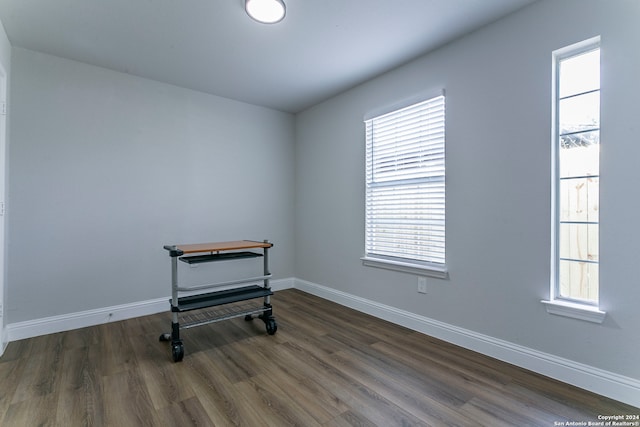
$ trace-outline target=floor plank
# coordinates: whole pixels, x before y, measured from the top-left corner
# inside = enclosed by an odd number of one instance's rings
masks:
[[[170,328],[169,312],[9,343],[0,363],[0,425],[10,427],[37,426],[312,426],[552,426],[565,421],[583,422],[596,421],[599,414],[638,415],[640,409],[617,402],[364,314],[296,290],[284,290],[272,296],[279,331],[270,337],[261,321],[237,319],[180,331],[185,344],[185,359],[173,364],[168,343],[158,341],[158,336]]]

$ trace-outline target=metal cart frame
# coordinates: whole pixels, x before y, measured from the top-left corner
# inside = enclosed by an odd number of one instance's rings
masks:
[[[173,360],[178,363],[184,356],[184,344],[180,336],[180,330],[243,316],[249,321],[256,317],[264,321],[268,335],[273,335],[277,330],[277,324],[274,317],[271,302],[272,293],[270,286],[269,249],[274,245],[267,240],[261,242],[244,240],[238,241],[212,243],[164,246],[171,258],[171,332],[160,335],[160,341],[170,341]],[[178,260],[190,264],[197,264],[218,261],[243,259],[263,257],[263,276],[196,286],[180,286],[178,279]],[[223,290],[180,297],[180,293],[204,290],[224,286],[232,288]],[[259,306],[255,304],[234,304],[228,307],[222,306],[243,301],[254,300],[263,297],[263,304]],[[262,286],[257,286],[255,282],[262,282]],[[255,251],[260,249],[262,253]],[[245,286],[250,283],[254,285]]]

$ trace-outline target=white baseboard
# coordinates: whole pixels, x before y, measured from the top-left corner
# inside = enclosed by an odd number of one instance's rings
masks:
[[[5,350],[8,343],[8,336],[6,328],[3,325],[0,329],[0,356],[2,356]]]
[[[624,376],[519,345],[402,310],[304,280],[295,279],[295,288],[320,297],[408,328],[462,347],[535,372],[555,379],[640,408],[640,380]]]
[[[274,292],[276,291],[288,289],[293,288],[295,287],[296,279],[294,278],[285,278],[287,279],[283,279],[273,280],[270,282],[271,288]]]
[[[7,325],[9,342],[33,337],[50,334],[127,319],[137,317],[158,313],[164,311],[169,311],[169,297],[166,297],[157,299],[114,306],[32,320],[14,323]]]
[[[60,332],[117,321],[164,312],[169,313],[169,306],[170,295],[161,298],[79,312],[9,324],[7,328],[7,337],[9,342],[38,336]],[[276,291],[293,287],[296,282],[292,277],[287,279],[271,280],[270,283],[272,290]]]

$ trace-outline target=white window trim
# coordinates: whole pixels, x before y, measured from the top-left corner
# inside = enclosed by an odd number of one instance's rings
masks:
[[[444,264],[389,258],[372,254],[365,254],[360,258],[362,262],[363,266],[378,268],[406,273],[442,279],[448,279],[449,275],[446,263]],[[383,115],[438,96],[446,96],[444,89],[439,89],[420,92],[394,103],[368,112],[364,117],[365,122],[377,116]]]
[[[602,324],[607,313],[592,305],[588,305],[562,300],[556,299],[554,300],[543,300],[541,301],[545,306],[547,313],[567,317],[591,322],[600,324]]]
[[[552,238],[550,292],[549,300],[540,300],[546,309],[547,313],[595,323],[602,324],[606,316],[606,312],[593,304],[557,298],[556,294],[557,290],[557,232],[555,224],[552,230]],[[557,66],[558,61],[569,56],[577,55],[582,51],[587,51],[595,47],[600,47],[600,35],[553,52],[552,72],[554,85],[552,89],[553,104],[552,109],[553,120],[552,125],[552,139],[554,145],[552,151],[553,172],[552,183],[552,196],[554,201],[552,209],[552,216],[554,223],[556,220],[557,195],[556,184],[558,171],[557,154],[556,143],[557,145],[558,131],[557,117],[558,111],[558,89]]]
[[[403,261],[399,261],[368,256],[363,256],[361,259],[364,266],[374,267],[418,275],[442,279],[448,279],[448,271],[445,265],[435,264],[425,264],[423,265],[415,263]]]

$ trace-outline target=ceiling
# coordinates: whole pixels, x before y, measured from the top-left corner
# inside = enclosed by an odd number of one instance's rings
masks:
[[[481,27],[530,3],[535,0],[286,0],[287,15],[284,21],[272,25],[256,23],[245,14],[241,0],[0,0],[0,17],[12,45],[50,54],[191,89],[288,112],[296,113],[360,83],[409,61],[452,40]]]

